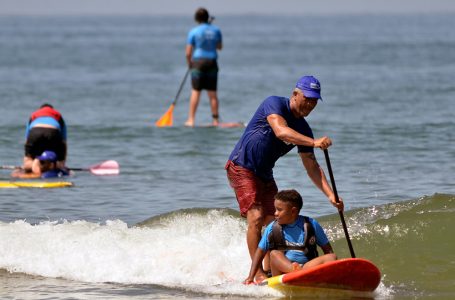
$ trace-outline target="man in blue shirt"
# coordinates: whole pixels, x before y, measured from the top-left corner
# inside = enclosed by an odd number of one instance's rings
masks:
[[[277,160],[296,146],[307,173],[313,182],[328,198],[331,203],[339,210],[343,210],[343,201],[336,202],[334,193],[328,183],[323,170],[319,165],[314,154],[314,148],[326,149],[333,143],[329,137],[314,138],[312,130],[305,119],[315,107],[321,97],[321,90],[320,83],[314,76],[304,76],[298,80],[290,98],[271,96],[264,100],[257,110],[231,154],[226,165],[227,174],[230,185],[234,189],[239,206],[241,215],[247,219],[247,243],[250,255],[253,257],[260,239],[262,227],[270,223],[274,218],[274,197],[278,190],[277,186],[273,177],[273,168]],[[256,275],[258,279],[266,277],[261,266]]]
[[[218,67],[217,60],[218,56],[217,51],[222,49],[222,35],[220,29],[216,26],[210,23],[209,18],[209,14],[207,10],[203,8],[199,8],[195,14],[195,20],[199,25],[193,28],[189,33],[187,38],[186,53],[186,58],[189,68],[191,68],[192,88],[188,118],[184,125],[190,127],[194,126],[196,110],[199,103],[201,91],[206,89],[209,99],[213,118],[212,125],[217,126],[219,121],[217,87]]]
[[[254,277],[258,269],[260,264],[268,251],[270,251],[270,263],[272,275],[275,276],[297,270],[311,267],[331,261],[337,260],[337,258],[324,231],[318,222],[314,219],[298,215],[303,205],[303,201],[301,196],[296,190],[284,190],[277,193],[274,200],[275,212],[275,221],[269,224],[266,228],[253,257],[249,275],[243,283],[250,284],[254,282]],[[323,251],[324,255],[319,257],[316,249],[318,245]]]

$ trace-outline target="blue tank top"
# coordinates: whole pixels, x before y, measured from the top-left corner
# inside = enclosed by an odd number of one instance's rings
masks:
[[[304,118],[295,118],[291,111],[289,98],[274,96],[270,96],[262,102],[248,124],[242,136],[236,145],[229,158],[234,163],[252,171],[261,178],[267,181],[273,179],[273,168],[277,160],[282,156],[289,152],[295,145],[286,143],[276,137],[270,125],[267,120],[267,116],[274,114],[279,115],[285,119],[289,127],[306,136],[313,138],[313,133],[310,127]],[[307,153],[314,153],[314,148],[305,146],[298,146],[298,152]]]
[[[192,58],[195,59],[217,59],[217,45],[222,42],[222,35],[220,29],[214,25],[206,23],[203,23],[192,29],[189,33],[187,39],[187,44],[192,45],[193,49]]]

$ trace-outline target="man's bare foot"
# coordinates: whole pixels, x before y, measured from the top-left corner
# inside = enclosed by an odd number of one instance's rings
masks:
[[[184,126],[189,127],[194,127],[194,122],[190,121],[186,121],[184,124]]]
[[[295,271],[300,270],[304,267],[302,265],[297,263],[298,262],[292,262],[292,271]]]
[[[268,277],[265,273],[261,272],[257,272],[255,277],[254,280],[256,284],[260,284],[262,282],[266,279],[268,279]]]

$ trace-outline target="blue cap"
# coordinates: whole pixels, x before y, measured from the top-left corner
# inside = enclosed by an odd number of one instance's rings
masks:
[[[296,84],[296,88],[301,89],[305,97],[310,98],[314,98],[321,99],[322,101],[321,92],[321,88],[320,83],[315,77],[311,76],[303,76],[298,80]]]
[[[56,162],[57,160],[57,156],[55,152],[51,151],[44,151],[40,156],[36,157],[38,160],[43,161],[47,161]]]

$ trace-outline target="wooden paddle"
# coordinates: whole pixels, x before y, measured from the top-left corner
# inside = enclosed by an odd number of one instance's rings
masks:
[[[327,149],[324,149],[324,153],[328,170],[330,176],[332,187],[335,197],[336,202],[339,203],[339,199],[335,183],[334,175],[333,174],[329,156],[328,151]],[[355,254],[351,242],[346,224],[344,217],[343,212],[339,210],[339,213],[344,231],[347,241],[350,252],[352,258],[355,258]]]
[[[160,119],[155,122],[156,127],[165,127],[172,126],[173,124],[173,111],[175,106],[177,102],[182,89],[190,71],[190,68],[188,68],[182,81],[179,88],[174,101],[173,101],[168,110],[164,113]]]
[[[76,171],[90,171],[92,174],[97,175],[103,176],[104,175],[118,175],[120,172],[119,164],[116,161],[112,160],[108,160],[92,166],[88,168],[68,168],[69,170]],[[23,168],[21,166],[3,165],[4,166],[0,166],[0,169],[19,169]]]

